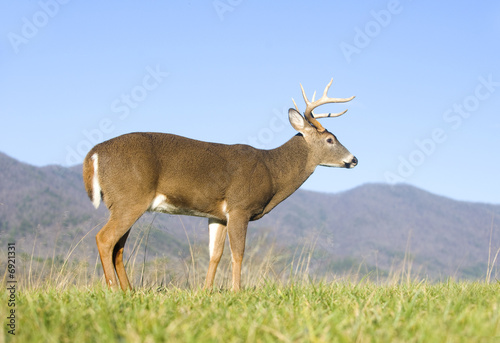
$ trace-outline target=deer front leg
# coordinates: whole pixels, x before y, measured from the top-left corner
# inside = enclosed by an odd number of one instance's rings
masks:
[[[204,289],[210,289],[212,288],[216,272],[219,262],[223,253],[225,241],[227,233],[227,228],[226,224],[221,221],[214,219],[209,219],[209,246],[210,260],[208,270],[204,287]]]
[[[241,286],[241,267],[245,248],[246,234],[249,218],[247,215],[240,213],[233,213],[228,214],[228,233],[230,246],[232,257],[232,287],[233,291],[239,291]]]

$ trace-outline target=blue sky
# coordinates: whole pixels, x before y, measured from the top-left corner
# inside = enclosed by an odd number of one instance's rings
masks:
[[[78,163],[95,143],[132,131],[158,131],[178,134],[201,140],[228,143],[246,143],[262,148],[274,148],[286,142],[295,132],[286,119],[294,97],[303,111],[304,107],[299,84],[303,84],[310,97],[315,89],[320,93],[333,76],[334,81],[329,93],[331,97],[357,97],[349,103],[323,106],[325,111],[349,110],[343,117],[320,120],[359,160],[359,165],[351,170],[319,167],[302,188],[331,193],[346,190],[368,182],[405,182],[438,194],[461,200],[500,203],[500,6],[500,2],[448,1],[272,1],[225,0],[215,1],[120,1],[98,2],[41,0],[37,1],[3,1],[0,5],[0,116],[0,150],[17,159],[38,166],[51,164],[72,165]]]

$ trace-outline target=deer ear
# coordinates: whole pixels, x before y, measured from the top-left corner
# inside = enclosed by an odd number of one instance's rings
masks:
[[[305,135],[308,132],[313,128],[298,111],[292,108],[290,108],[288,112],[289,116],[289,120],[293,128],[297,131]]]

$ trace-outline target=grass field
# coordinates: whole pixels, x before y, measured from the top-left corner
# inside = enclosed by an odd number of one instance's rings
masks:
[[[343,281],[329,284],[321,282],[313,283],[301,282],[284,285],[270,283],[235,294],[227,290],[208,292],[197,290],[169,288],[165,289],[140,289],[130,293],[110,292],[99,283],[92,287],[72,286],[62,290],[41,288],[18,292],[16,302],[16,336],[10,335],[3,324],[5,341],[34,342],[298,342],[304,341],[317,342],[484,342],[500,341],[500,284],[453,282],[430,284],[425,282],[387,285],[378,285],[370,281],[357,283]],[[2,290],[2,299],[8,299],[6,291]]]
[[[112,292],[103,285],[99,261],[93,265],[82,263],[71,264],[68,259],[56,265],[54,259],[37,262],[33,255],[18,259],[16,273],[15,307],[8,307],[12,298],[9,289],[8,267],[4,275],[0,292],[0,303],[3,331],[0,342],[276,342],[500,342],[500,283],[492,273],[498,254],[494,256],[483,281],[470,282],[460,281],[432,282],[412,277],[411,260],[405,257],[402,266],[383,279],[377,273],[363,276],[355,271],[350,275],[311,279],[309,265],[315,245],[306,245],[293,259],[289,265],[283,265],[278,255],[270,249],[263,255],[258,244],[248,251],[244,266],[243,281],[244,290],[238,293],[229,292],[230,270],[228,256],[223,257],[216,280],[216,289],[211,292],[201,290],[207,262],[196,248],[190,248],[191,258],[184,262],[184,271],[171,277],[171,265],[160,260],[142,264],[134,257],[127,268],[136,288],[132,293]],[[10,309],[15,309],[15,335],[9,334]]]

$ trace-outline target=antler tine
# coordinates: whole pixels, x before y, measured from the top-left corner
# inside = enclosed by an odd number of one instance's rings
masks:
[[[329,89],[333,82],[333,78],[332,77],[330,81],[325,88],[324,92],[323,93],[322,98],[325,97],[327,97],[327,93]]]
[[[303,97],[306,104],[306,109],[304,113],[306,120],[311,124],[320,132],[322,132],[326,130],[311,114],[312,114],[312,110],[316,107],[311,105],[314,105],[308,100],[303,87],[302,84],[300,84]],[[313,102],[314,102],[315,93],[314,92],[313,98]]]
[[[330,87],[333,81],[333,77],[325,88],[323,94],[320,99],[314,101],[315,93],[314,94],[311,102],[310,103],[306,96],[304,90],[301,84],[302,93],[306,104],[306,109],[304,114],[309,123],[316,127],[319,132],[325,131],[325,129],[315,118],[337,117],[345,113],[348,110],[338,113],[332,113],[314,114],[313,111],[316,108],[322,105],[329,103],[341,103],[351,101],[355,97],[345,98],[329,98],[327,94]]]
[[[293,98],[292,99],[292,100],[294,104],[295,108],[297,111],[298,112],[300,113],[300,111],[298,107]]]
[[[314,118],[321,118],[336,117],[340,116],[346,113],[348,111],[347,109],[343,111],[338,113],[327,113],[317,114],[313,114]]]
[[[310,103],[308,100],[303,87],[301,83],[300,85],[301,89],[304,100],[306,103],[306,105],[309,105]]]

